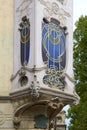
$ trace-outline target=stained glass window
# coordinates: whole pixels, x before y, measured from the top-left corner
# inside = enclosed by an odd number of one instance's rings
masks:
[[[29,20],[25,15],[22,19],[22,22],[20,24],[20,30],[19,28],[20,32],[20,54],[21,64],[22,66],[26,66],[28,63],[29,59],[30,45],[30,25]]]
[[[66,61],[66,47],[65,43],[66,44],[65,40],[66,40],[65,36],[65,32],[64,28],[61,27],[59,22],[57,20],[53,19],[52,18],[50,22],[49,22],[45,19],[44,18],[42,25],[42,57],[44,62],[47,63],[49,69],[50,68],[56,68],[58,72],[59,71],[63,71],[65,67]]]

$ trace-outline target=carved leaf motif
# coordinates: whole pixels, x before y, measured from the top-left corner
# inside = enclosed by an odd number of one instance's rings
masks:
[[[41,4],[43,4],[45,6],[44,11],[44,16],[48,19],[52,18],[50,17],[55,17],[56,15],[56,17],[60,22],[61,26],[64,26],[66,22],[66,17],[70,17],[71,16],[67,11],[62,8],[60,8],[57,2],[52,2],[54,3],[44,0],[39,0]],[[57,0],[60,1],[61,3],[65,2],[63,3],[67,3],[63,0]],[[66,0],[66,1],[67,1],[68,0]]]
[[[52,5],[52,9],[55,14],[58,14],[59,8],[58,4],[54,3]]]

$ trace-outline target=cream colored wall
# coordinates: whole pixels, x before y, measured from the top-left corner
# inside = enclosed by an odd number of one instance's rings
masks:
[[[10,78],[13,71],[13,0],[0,0],[0,96],[5,95],[5,96],[8,95],[11,88],[11,85]]]

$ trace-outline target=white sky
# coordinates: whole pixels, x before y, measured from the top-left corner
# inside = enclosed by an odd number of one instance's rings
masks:
[[[76,22],[81,15],[87,15],[87,0],[73,0],[73,24]],[[75,26],[74,27],[75,29]]]

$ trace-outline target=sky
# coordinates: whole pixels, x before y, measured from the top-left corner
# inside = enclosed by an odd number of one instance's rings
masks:
[[[73,0],[73,28],[75,28],[74,23],[75,25],[75,23],[81,15],[87,15],[87,0]]]
[[[81,15],[85,16],[86,14],[87,16],[87,0],[73,0],[73,31],[75,29],[75,25],[74,25],[77,20],[78,20]],[[69,107],[69,105],[68,105],[63,109],[66,110],[66,113]],[[69,125],[69,121],[71,120],[67,120],[66,118],[66,124]]]

